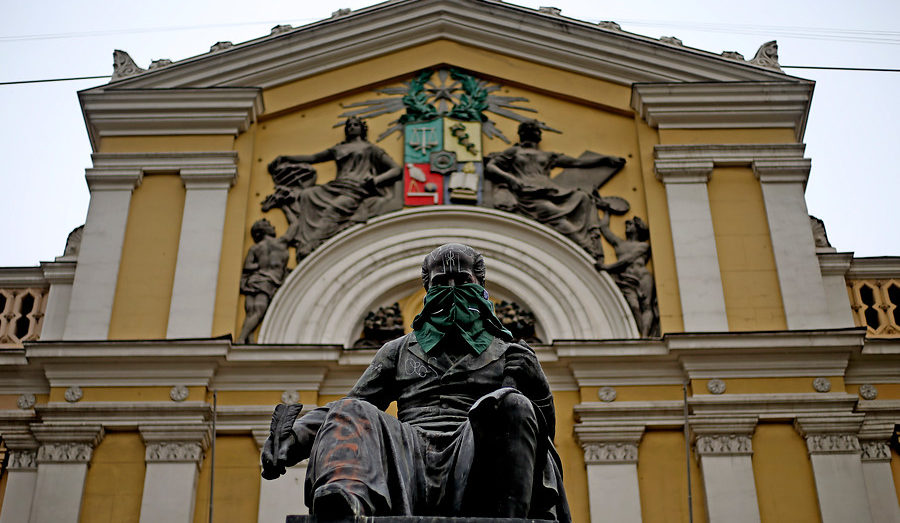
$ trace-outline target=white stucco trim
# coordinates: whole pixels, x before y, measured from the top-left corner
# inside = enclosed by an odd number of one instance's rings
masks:
[[[232,157],[221,165],[180,169],[180,174],[186,188],[185,200],[167,329],[167,338],[197,338],[211,336],[228,192],[237,175],[236,157]]]
[[[503,212],[475,207],[443,206],[406,210],[376,218],[364,225],[351,228],[328,241],[302,262],[290,275],[274,297],[259,332],[259,343],[310,343],[350,345],[360,335],[362,319],[369,310],[403,298],[421,287],[421,261],[427,253],[443,243],[456,242],[472,245],[485,256],[487,267],[487,288],[494,296],[515,300],[533,312],[548,342],[559,339],[637,338],[638,334],[631,313],[620,292],[607,274],[597,272],[589,255],[569,240],[548,228],[525,218]]]

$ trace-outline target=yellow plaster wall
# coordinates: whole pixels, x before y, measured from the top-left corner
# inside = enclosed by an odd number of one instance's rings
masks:
[[[126,387],[82,387],[83,397],[81,401],[94,402],[171,402],[170,393],[171,387]],[[188,394],[187,401],[203,401],[205,388],[197,386],[188,387]],[[49,401],[56,402],[63,402],[66,387],[53,387],[50,392]]]
[[[687,499],[687,487],[684,434],[679,431],[648,431],[644,436],[639,446],[638,475],[643,523],[687,523],[689,519]],[[696,457],[692,451],[691,468],[691,488],[694,523],[705,523],[707,519],[702,481]]]
[[[374,58],[365,62],[316,75],[265,91],[263,95],[267,113],[274,114],[315,103],[359,88],[364,83],[383,83],[419,70],[444,63],[478,72],[482,75],[503,79],[506,84],[515,83],[530,86],[534,89],[555,93],[596,104],[596,100],[600,100],[611,108],[626,113],[631,113],[630,103],[631,91],[629,87],[584,76],[497,53],[489,52],[456,42],[438,40],[414,48],[406,49]]]
[[[762,523],[790,522],[795,523],[816,523],[821,522],[812,469],[804,439],[788,424],[761,424],[757,428],[752,440],[753,453],[752,460],[761,519]]]
[[[640,401],[683,400],[683,393],[681,385],[642,385],[640,386],[616,386],[616,401]],[[580,393],[582,402],[597,402],[599,398],[599,393],[600,387],[582,387]]]
[[[813,386],[814,378],[806,377],[779,377],[777,378],[729,378],[724,380],[726,385],[726,394],[783,393],[812,393],[816,392]],[[706,395],[710,394],[707,388],[708,379],[696,379],[691,381],[693,390],[699,395]],[[831,392],[845,392],[844,379],[840,376],[827,376],[831,383]]]
[[[893,400],[900,399],[900,384],[894,383],[878,383],[876,386],[878,393],[877,400]],[[860,385],[861,384],[847,384],[845,387],[847,393],[858,394]]]
[[[661,142],[658,131],[650,127],[641,118],[634,118],[635,133],[639,144],[639,163],[646,206],[646,220],[650,228],[650,239],[652,262],[652,270],[655,280],[660,320],[661,334],[684,331],[674,254],[665,188],[655,177],[654,162],[654,146]]]
[[[139,522],[140,508],[145,470],[145,448],[139,434],[135,432],[108,432],[94,451],[86,479],[80,518],[80,523],[116,523]]]
[[[750,330],[786,330],[786,325],[769,230],[761,189],[750,168],[737,167],[733,168],[715,168],[708,185],[709,199],[729,329],[733,331]]]
[[[223,151],[232,150],[232,145],[235,137],[228,135],[184,135],[180,136],[134,136],[106,137],[101,139],[98,152],[105,153],[139,152],[181,152],[204,151]]]
[[[260,480],[259,451],[253,438],[248,435],[225,435],[219,434],[216,440],[215,473],[213,504],[213,522],[222,523],[256,521],[258,513]],[[207,523],[209,510],[211,451],[207,449],[199,474],[193,522],[198,523]]]
[[[556,413],[556,433],[554,444],[559,454],[562,463],[564,484],[573,520],[577,522],[590,521],[589,513],[587,477],[583,450],[575,439],[573,431],[574,423],[574,406],[581,401],[577,391],[558,391],[553,394]]]
[[[788,128],[762,128],[758,129],[659,129],[660,143],[667,144],[725,144],[758,143],[795,143],[796,139],[793,130]]]
[[[217,393],[217,405],[267,405],[273,407],[281,402],[282,390],[258,391],[233,391],[219,390]],[[299,401],[302,404],[314,404],[318,394],[314,391],[298,391],[300,396]],[[212,401],[212,394],[209,392],[207,400],[210,404]]]
[[[128,216],[122,254],[109,330],[109,339],[165,339],[185,197],[185,190],[179,175],[171,174],[144,175],[142,185],[134,190]]]

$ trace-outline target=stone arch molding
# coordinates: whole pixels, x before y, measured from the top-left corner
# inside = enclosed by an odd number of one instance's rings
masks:
[[[515,300],[532,310],[547,342],[559,339],[626,339],[639,337],[633,317],[621,294],[609,276],[594,269],[592,259],[571,241],[545,226],[518,216],[494,210],[472,207],[442,206],[406,210],[379,217],[345,231],[329,240],[301,262],[274,296],[258,335],[258,343],[287,344],[332,344],[350,346],[358,338],[362,319],[368,311],[409,295],[421,286],[421,260],[439,244],[454,242],[468,244],[482,252],[487,264],[487,288],[494,297]]]

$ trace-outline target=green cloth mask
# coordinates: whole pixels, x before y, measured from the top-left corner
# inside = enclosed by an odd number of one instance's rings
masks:
[[[437,345],[448,333],[455,332],[460,334],[462,339],[479,355],[488,348],[495,336],[507,340],[512,340],[512,335],[501,323],[493,311],[493,306],[487,299],[487,293],[481,285],[469,283],[458,286],[433,286],[429,288],[425,298],[423,310],[414,320],[412,326],[419,344],[426,353]]]

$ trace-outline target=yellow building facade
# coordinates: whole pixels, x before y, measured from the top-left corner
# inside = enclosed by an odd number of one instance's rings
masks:
[[[534,314],[539,359],[552,385],[557,411],[556,441],[575,522],[847,522],[900,522],[900,456],[889,444],[900,415],[900,259],[859,259],[828,247],[812,229],[803,195],[811,164],[802,143],[814,83],[781,72],[768,44],[753,60],[718,55],[560,16],[554,9],[531,10],[489,0],[398,0],[301,27],[277,26],[269,36],[233,46],[218,44],[207,54],[142,70],[120,51],[111,83],[79,93],[94,156],[85,176],[92,195],[84,229],[71,237],[65,255],[34,268],[0,268],[0,438],[5,458],[0,481],[0,522],[208,521],[283,521],[286,514],[304,514],[302,463],[276,482],[260,480],[259,453],[275,403],[301,402],[306,410],[343,397],[369,363],[376,349],[356,348],[368,312],[398,303],[407,332],[422,298],[419,263],[434,246],[453,241],[470,244],[487,257],[487,287],[495,299],[516,302]],[[383,138],[409,106],[400,100],[417,77],[427,78],[433,94],[453,84],[449,71],[460,71],[514,107],[487,113],[496,135],[482,124],[479,158],[500,154],[515,139],[519,114],[546,124],[540,148],[574,157],[588,150],[625,159],[625,166],[598,189],[601,196],[627,200],[628,211],[611,216],[611,232],[625,239],[625,220],[639,217],[648,224],[660,336],[641,336],[639,322],[613,278],[582,248],[550,226],[482,204],[403,205],[333,234],[298,262],[294,257],[250,344],[235,343],[246,317],[240,281],[254,223],[266,217],[281,237],[290,229],[287,214],[260,205],[276,188],[266,167],[279,156],[324,151],[343,140],[345,115],[365,107],[370,139],[399,164],[409,155],[402,129]],[[316,165],[319,185],[336,178],[332,161]],[[606,264],[617,259],[612,244],[603,242]]]

